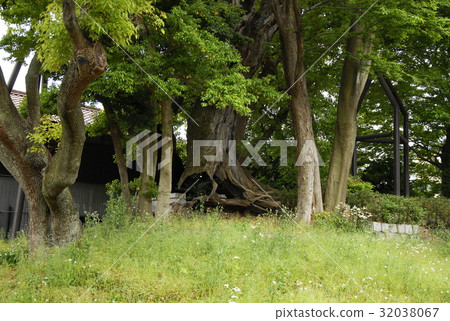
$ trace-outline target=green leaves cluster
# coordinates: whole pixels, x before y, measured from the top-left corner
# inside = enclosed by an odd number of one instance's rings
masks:
[[[1,16],[9,25],[7,35],[3,38],[1,45],[4,49],[11,53],[15,59],[22,60],[33,50],[38,50],[40,60],[43,61],[43,69],[53,72],[60,71],[61,67],[67,65],[72,56],[72,46],[63,22],[62,7],[62,0],[41,0],[37,1],[23,0],[5,0],[0,3],[2,9]],[[163,22],[161,16],[156,13],[151,1],[141,0],[107,0],[103,1],[79,0],[75,2],[77,9],[77,15],[81,29],[87,34],[92,41],[107,40],[102,43],[113,43],[123,46],[129,45],[137,36],[139,30],[132,20],[137,16],[145,14],[151,18],[153,28],[159,30],[163,28]]]
[[[45,115],[41,117],[40,125],[34,129],[34,131],[28,134],[27,133],[27,138],[31,141],[33,145],[27,149],[29,153],[40,153],[44,154],[48,151],[45,146],[51,143],[56,143],[58,148],[62,135],[62,127],[57,117],[50,115]]]

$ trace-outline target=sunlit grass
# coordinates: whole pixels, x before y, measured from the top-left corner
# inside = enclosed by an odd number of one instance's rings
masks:
[[[270,217],[252,218],[227,218],[216,213],[195,214],[174,218],[166,224],[157,223],[116,265],[85,294],[86,290],[153,224],[153,219],[139,219],[117,230],[103,223],[86,229],[82,241],[71,246],[43,251],[30,258],[26,252],[26,239],[22,237],[10,243],[0,242],[0,302],[75,302],[83,295],[81,302],[371,302],[449,302],[449,245],[441,240],[426,241],[416,236],[384,238],[372,232],[341,232],[325,227],[305,228],[309,236],[290,220]]]

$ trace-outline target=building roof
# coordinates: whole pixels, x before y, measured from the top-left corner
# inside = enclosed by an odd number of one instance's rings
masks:
[[[85,106],[81,107],[85,123],[86,124],[92,124],[94,121],[95,116],[101,111],[101,110],[102,109]],[[26,97],[26,93],[21,91],[16,90],[12,90],[11,95],[11,99],[15,106],[18,108],[22,100]]]
[[[12,91],[10,95],[12,101],[16,107],[17,108],[18,108],[22,100],[26,97],[26,93],[21,91],[13,90]]]

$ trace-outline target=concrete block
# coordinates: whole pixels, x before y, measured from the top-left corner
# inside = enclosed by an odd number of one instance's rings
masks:
[[[382,232],[382,223],[376,222],[372,222],[372,229],[377,232]]]

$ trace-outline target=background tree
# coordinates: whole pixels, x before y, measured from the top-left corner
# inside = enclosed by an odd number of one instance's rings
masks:
[[[309,142],[315,143],[307,86],[305,75],[304,56],[304,38],[302,9],[299,2],[295,0],[290,0],[284,1],[281,5],[278,1],[272,0],[272,6],[279,30],[281,42],[281,53],[286,87],[290,96],[289,105],[293,123],[294,135],[297,142],[297,155],[299,159],[303,148]],[[311,217],[314,213],[323,211],[322,196],[319,167],[318,162],[313,154],[312,161],[304,161],[298,168],[297,187],[298,191],[297,210],[297,218],[306,223],[311,223]]]

